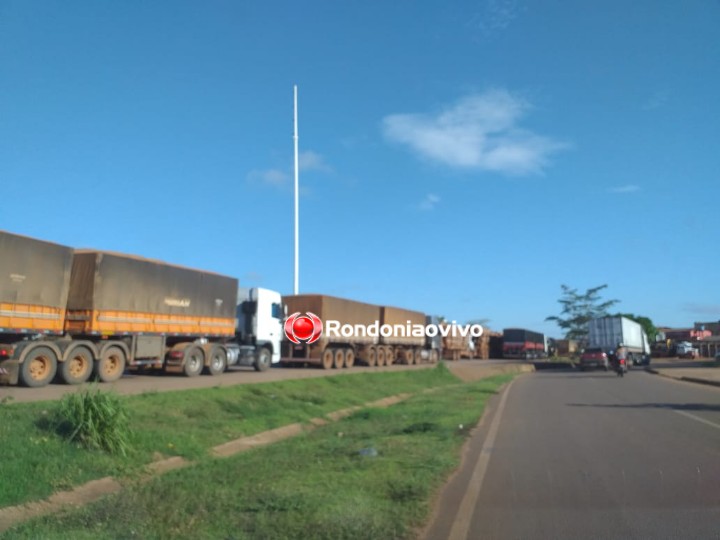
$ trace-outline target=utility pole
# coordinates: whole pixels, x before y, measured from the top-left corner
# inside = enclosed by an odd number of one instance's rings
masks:
[[[298,148],[298,122],[297,99],[297,85],[294,85],[294,133],[293,137],[294,141],[294,295],[299,294],[299,171]]]

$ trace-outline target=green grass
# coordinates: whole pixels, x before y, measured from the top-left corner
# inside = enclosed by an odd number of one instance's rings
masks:
[[[403,392],[412,392],[431,387],[459,383],[442,364],[436,369],[382,373],[371,373],[184,391],[160,393],[155,392],[119,398],[127,410],[131,433],[128,438],[129,452],[127,456],[107,454],[67,440],[67,433],[57,425],[56,417],[60,402],[0,404],[0,507],[46,498],[56,491],[70,488],[90,480],[108,476],[132,475],[154,459],[178,455],[194,460],[207,456],[207,450],[213,446],[230,440],[295,422],[302,422],[329,412]]]
[[[144,484],[131,485],[123,493],[109,497],[84,508],[31,521],[6,533],[7,538],[202,538],[345,539],[412,538],[430,514],[430,499],[459,461],[460,448],[469,430],[479,419],[486,401],[511,374],[418,395],[388,409],[364,409],[339,422],[331,424],[299,437],[224,459],[210,459],[190,468],[174,471]],[[376,455],[363,455],[365,449],[373,449]]]
[[[101,392],[97,387],[90,390],[67,395],[62,399],[57,415],[58,430],[67,431],[69,440],[76,440],[89,449],[103,450],[111,454],[120,454],[127,456],[129,449],[129,426],[127,409],[124,401],[118,396],[109,392]]]

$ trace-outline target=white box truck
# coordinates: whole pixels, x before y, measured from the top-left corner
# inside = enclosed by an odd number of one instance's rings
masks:
[[[599,347],[608,354],[614,352],[620,343],[628,350],[628,364],[641,365],[650,363],[650,348],[647,336],[640,324],[627,318],[617,316],[613,317],[609,316],[594,319],[589,322],[588,347]]]

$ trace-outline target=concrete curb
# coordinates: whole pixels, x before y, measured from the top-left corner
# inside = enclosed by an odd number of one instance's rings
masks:
[[[677,377],[667,374],[661,372],[657,370],[652,368],[646,367],[645,370],[646,372],[670,379],[698,384],[720,387],[720,381],[715,381],[707,379],[696,377]]]

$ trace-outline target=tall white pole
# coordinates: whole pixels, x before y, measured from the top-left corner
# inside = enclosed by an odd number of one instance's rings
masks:
[[[298,145],[298,123],[297,100],[297,85],[294,85],[294,176],[294,267],[294,295],[299,294],[299,176]]]

